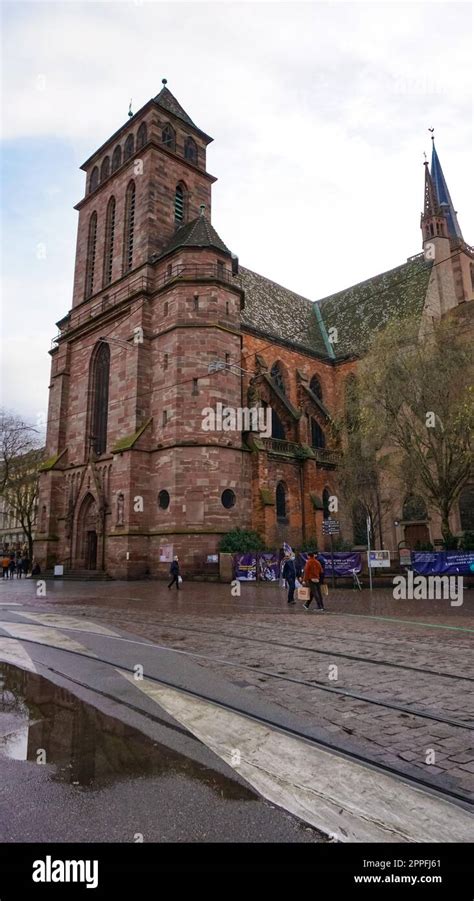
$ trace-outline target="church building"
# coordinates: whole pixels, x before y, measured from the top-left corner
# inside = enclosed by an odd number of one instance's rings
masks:
[[[345,402],[346,389],[371,336],[387,319],[387,311],[439,317],[474,299],[474,249],[465,244],[434,144],[431,170],[425,164],[425,200],[421,223],[424,249],[394,269],[315,302],[243,267],[212,225],[212,186],[216,179],[206,169],[206,150],[212,138],[194,123],[163,82],[163,88],[84,162],[86,195],[77,203],[78,229],[72,307],[60,321],[52,349],[46,462],[42,465],[35,554],[43,569],[61,562],[68,571],[101,571],[119,579],[167,574],[169,553],[178,554],[184,574],[217,574],[214,556],[223,535],[236,527],[258,531],[269,548],[279,548],[284,540],[296,548],[315,537],[323,548],[322,526],[331,496],[337,494],[340,454],[330,423]],[[404,498],[383,538],[385,547],[395,550],[407,527],[423,527],[431,539],[437,522],[421,508],[404,517]],[[266,432],[245,420],[238,429],[224,428],[226,411],[257,407],[266,408],[271,426]],[[357,544],[351,510],[338,509],[343,539]],[[452,529],[463,529],[463,509],[474,494],[467,487]],[[212,429],[205,426],[205,411],[225,412]]]

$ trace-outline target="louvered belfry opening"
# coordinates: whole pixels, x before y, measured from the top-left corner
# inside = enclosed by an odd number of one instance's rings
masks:
[[[134,236],[135,216],[135,185],[132,181],[127,188],[125,218],[124,247],[124,258],[123,269],[125,273],[132,269],[133,263]]]
[[[104,265],[104,287],[110,284],[112,280],[113,257],[114,249],[115,227],[115,221],[116,205],[115,198],[111,197],[107,207],[106,222],[105,248]]]
[[[87,250],[86,273],[85,292],[85,297],[88,298],[93,294],[94,286],[94,276],[96,255],[97,233],[97,214],[95,211],[91,216],[89,224],[89,228]]]

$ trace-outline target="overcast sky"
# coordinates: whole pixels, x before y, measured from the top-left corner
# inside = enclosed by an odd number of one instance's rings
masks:
[[[474,217],[472,199],[472,20],[469,3],[257,2],[235,3],[78,2],[16,2],[3,3],[2,139],[4,173],[2,235],[3,326],[3,404],[33,419],[46,414],[50,361],[48,352],[57,322],[71,306],[77,215],[72,207],[84,194],[84,174],[78,166],[126,120],[130,97],[134,113],[160,90],[162,77],[194,122],[216,140],[208,148],[208,170],[219,179],[213,189],[213,225],[242,264],[314,300],[400,264],[422,249],[419,221],[423,197],[423,152],[431,153],[428,127],[436,127],[437,147],[465,239],[474,244]]]

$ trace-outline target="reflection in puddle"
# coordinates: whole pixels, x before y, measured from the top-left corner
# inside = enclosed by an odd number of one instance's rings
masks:
[[[223,798],[234,800],[257,800],[257,795],[244,786],[146,737],[142,733],[86,704],[64,689],[55,685],[36,673],[28,672],[7,664],[0,664],[0,754],[14,759],[50,764],[55,767],[52,779],[83,787],[96,789],[131,777],[150,776],[180,776],[202,782]]]

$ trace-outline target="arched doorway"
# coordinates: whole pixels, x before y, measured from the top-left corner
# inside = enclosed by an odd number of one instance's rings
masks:
[[[97,505],[95,499],[91,494],[87,494],[82,503],[78,518],[76,553],[76,567],[92,570],[97,569]]]

